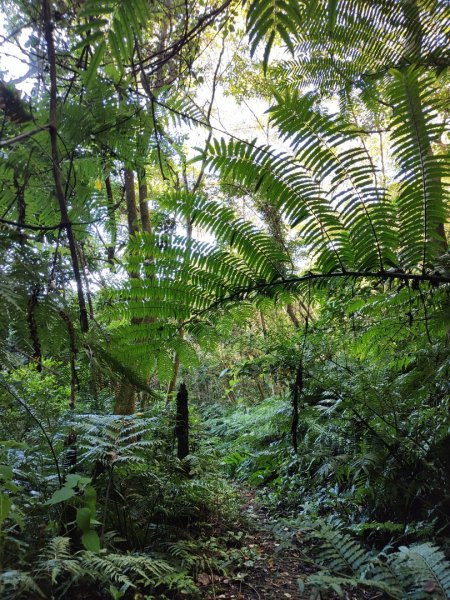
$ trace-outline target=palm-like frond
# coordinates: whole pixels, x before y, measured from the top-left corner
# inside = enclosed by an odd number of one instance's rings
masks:
[[[413,67],[403,71],[391,70],[392,79],[388,87],[394,108],[392,122],[392,150],[399,167],[398,177],[400,184],[400,189],[397,199],[400,230],[400,250],[402,263],[409,269],[421,265],[423,272],[431,266],[437,256],[443,252],[443,230],[438,229],[446,222],[448,201],[448,183],[444,180],[449,174],[448,156],[433,153],[432,141],[440,136],[442,127],[436,122],[437,116],[430,101],[434,90],[432,77]]]
[[[392,268],[427,277],[443,247],[439,234],[446,217],[444,188],[446,168],[442,157],[432,155],[432,138],[439,130],[435,124],[435,115],[428,103],[428,77],[420,78],[416,70],[411,68],[403,72],[394,71],[388,85],[395,108],[392,124],[393,152],[399,167],[400,193],[392,200],[358,131],[341,116],[331,116],[316,108],[315,96],[288,92],[279,97],[271,112],[272,120],[292,153],[240,141],[213,141],[202,156],[227,184],[235,184],[266,199],[298,230],[316,271],[312,278],[303,277],[307,282],[317,277],[384,274]],[[177,193],[166,197],[165,203],[186,221],[211,235],[213,241],[203,242],[177,235],[140,235],[130,241],[128,257],[130,271],[138,275],[108,294],[114,306],[110,311],[110,318],[142,321],[142,326],[126,325],[129,336],[129,357],[137,356],[145,339],[156,352],[159,372],[170,374],[170,354],[176,350],[177,330],[181,321],[190,329],[206,319],[211,332],[212,311],[230,302],[274,297],[282,292],[299,292],[303,278],[287,278],[283,263],[287,260],[275,241],[251,224],[237,218],[231,209],[201,196]],[[193,357],[193,348],[187,343],[180,350]]]
[[[339,116],[331,117],[314,108],[315,96],[288,93],[277,98],[277,103],[271,110],[272,119],[283,137],[289,144],[295,153],[295,159],[319,181],[328,188],[328,202],[338,210],[344,225],[349,232],[358,268],[370,268],[377,267],[382,270],[388,264],[393,264],[395,260],[392,250],[395,240],[393,233],[392,207],[386,199],[385,191],[377,182],[377,172],[371,158],[352,126]]]
[[[191,223],[214,237],[214,242],[203,242],[178,235],[143,234],[134,236],[129,245],[128,262],[130,271],[142,276],[131,278],[108,292],[108,317],[127,324],[120,325],[121,346],[120,355],[126,358],[128,364],[136,365],[143,360],[147,366],[155,360],[158,372],[165,380],[171,373],[171,354],[177,352],[190,366],[196,362],[191,339],[184,339],[178,335],[180,324],[184,323],[185,332],[198,342],[207,342],[214,337],[214,328],[211,320],[213,307],[260,295],[262,300],[273,295],[272,289],[263,294],[260,287],[282,279],[284,272],[282,266],[287,258],[270,237],[251,224],[237,218],[229,208],[187,194],[171,198],[172,204],[179,215],[189,216]]]
[[[310,0],[304,5],[300,27],[296,34],[299,41],[295,48],[295,59],[284,63],[278,71],[287,84],[294,88],[311,86],[329,94],[348,85],[360,87],[364,82],[381,77],[391,68],[399,68],[416,63],[432,68],[448,66],[450,59],[448,37],[448,28],[450,20],[450,9],[446,1],[420,0],[412,2],[386,2],[382,0],[365,1],[357,0],[342,0],[335,2]]]
[[[218,169],[225,180],[230,179],[264,195],[277,205],[293,227],[301,223],[301,234],[322,271],[353,268],[382,270],[397,263],[394,252],[396,237],[393,207],[377,178],[377,173],[370,156],[360,141],[355,130],[340,117],[331,117],[314,108],[314,97],[288,93],[277,98],[277,103],[271,110],[272,119],[284,139],[291,147],[294,154],[288,155],[267,147],[257,147],[233,141],[212,144],[209,150],[209,160],[212,166]]]
[[[266,68],[270,52],[274,43],[278,37],[281,38],[288,48],[293,51],[295,38],[302,22],[302,4],[296,0],[292,1],[286,0],[274,0],[270,2],[266,0],[253,0],[248,8],[247,17],[247,28],[250,40],[252,55],[262,40],[266,40],[266,45],[264,57],[264,68]]]
[[[227,143],[223,141],[212,143],[208,150],[208,160],[211,166],[218,170],[225,182],[235,182],[248,188],[250,192],[256,191],[269,199],[287,218],[293,227],[301,224],[301,233],[312,254],[316,256],[323,271],[350,268],[355,260],[348,239],[348,234],[337,213],[327,201],[325,190],[317,183],[307,170],[300,165],[291,155],[266,147],[260,147],[231,140]]]

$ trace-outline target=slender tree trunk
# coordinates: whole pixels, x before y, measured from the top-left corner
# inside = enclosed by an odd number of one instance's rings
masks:
[[[38,299],[40,290],[39,286],[34,286],[28,300],[27,311],[27,315],[28,327],[33,348],[33,357],[36,361],[36,368],[38,372],[42,372],[42,355],[41,346],[38,333],[38,329],[35,314],[38,303]]]
[[[78,353],[78,350],[76,342],[75,332],[72,321],[65,311],[61,310],[59,314],[66,324],[69,339],[70,353],[70,368],[71,376],[70,385],[71,383],[70,392],[70,399],[69,410],[75,410],[76,395],[76,391],[79,387],[79,382],[76,370],[76,357]]]
[[[260,397],[261,400],[264,400],[265,396],[264,388],[261,381],[257,376],[255,379],[255,381]]]
[[[125,185],[125,195],[127,211],[127,217],[129,237],[132,238],[139,230],[138,214],[136,202],[134,170],[127,168],[124,169]],[[137,393],[134,385],[127,380],[122,380],[116,395],[114,407],[114,414],[128,415],[133,414],[136,410],[136,399]],[[139,272],[135,271],[129,270],[128,276],[135,279],[139,278]],[[143,321],[137,318],[133,318],[131,323],[138,324]]]
[[[54,183],[61,216],[61,226],[65,229],[68,241],[71,257],[74,277],[76,284],[79,308],[81,332],[87,332],[89,328],[88,316],[80,271],[75,239],[71,222],[69,218],[65,195],[62,180],[58,147],[57,114],[57,89],[56,56],[53,37],[53,32],[52,13],[50,0],[42,0],[43,16],[49,66],[50,80],[49,132],[50,136],[52,164]]]
[[[286,311],[291,321],[297,330],[298,329],[300,328],[300,321],[299,321],[295,311],[294,307],[290,302],[286,307]]]
[[[105,185],[107,197],[108,219],[108,226],[110,238],[109,244],[107,248],[107,257],[108,263],[112,266],[114,265],[115,251],[116,244],[117,238],[117,227],[115,215],[113,194],[110,177],[108,174],[105,178]]]
[[[166,402],[169,403],[171,402],[173,395],[175,391],[176,385],[180,364],[180,358],[177,352],[174,359],[172,376],[168,386],[167,393]]]
[[[296,372],[296,378],[292,390],[292,420],[291,425],[292,445],[295,453],[299,452],[298,451],[298,435],[299,413],[299,407],[300,399],[303,388],[303,366],[301,363]]]
[[[128,229],[130,237],[136,234],[139,230],[139,224],[135,190],[135,183],[134,170],[127,168],[124,170],[125,184],[125,192],[127,211]]]
[[[138,179],[139,191],[139,203],[141,219],[142,230],[143,232],[151,234],[152,232],[147,198],[148,194],[146,179],[146,175],[145,170],[140,175]]]

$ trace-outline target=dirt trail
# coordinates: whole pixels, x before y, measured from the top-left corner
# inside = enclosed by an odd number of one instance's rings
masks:
[[[249,518],[251,524],[249,534],[252,540],[246,545],[254,545],[259,555],[254,564],[238,577],[221,578],[213,585],[208,585],[204,591],[203,597],[208,600],[240,600],[244,599],[255,600],[268,600],[272,599],[283,600],[303,600],[310,597],[300,593],[297,580],[306,577],[311,571],[306,564],[302,563],[300,552],[292,548],[283,549],[270,530],[270,523],[264,511],[258,507],[251,492],[243,492],[244,508]]]

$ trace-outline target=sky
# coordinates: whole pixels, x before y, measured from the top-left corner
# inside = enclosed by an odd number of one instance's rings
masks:
[[[13,83],[15,87],[25,93],[30,93],[32,86],[32,82],[27,78],[22,81],[22,78],[29,72],[29,64],[26,55],[22,53],[18,45],[14,42],[6,41],[5,20],[5,15],[0,12],[0,39],[1,43],[0,52],[0,69],[4,76],[5,83]],[[19,41],[20,45],[24,45],[29,35],[30,30],[23,30],[19,37]]]

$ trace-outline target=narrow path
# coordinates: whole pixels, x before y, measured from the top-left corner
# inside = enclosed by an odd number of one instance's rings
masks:
[[[199,581],[203,600],[315,600],[319,599],[339,600],[339,596],[333,591],[319,593],[311,592],[311,588],[301,592],[298,584],[299,580],[303,580],[318,570],[318,566],[308,558],[311,548],[310,544],[303,545],[297,537],[289,546],[281,544],[272,531],[272,526],[277,522],[268,518],[267,513],[257,504],[253,491],[242,491],[243,507],[250,523],[248,530],[243,532],[246,541],[244,546],[256,551],[257,559],[251,559],[251,563],[240,572],[228,577],[217,577],[212,584],[210,577],[203,587]],[[366,589],[349,588],[344,591],[344,600],[382,600],[388,598],[383,593]]]
[[[203,588],[203,597],[207,600],[268,600],[272,599],[283,600],[303,600],[310,597],[300,593],[297,580],[305,577],[312,571],[301,559],[300,552],[292,548],[283,549],[274,536],[270,529],[270,523],[264,511],[258,507],[251,492],[242,493],[244,501],[244,508],[249,518],[251,525],[250,530],[247,534],[247,546],[255,548],[259,556],[250,567],[243,572],[229,578],[218,578],[218,581]]]

